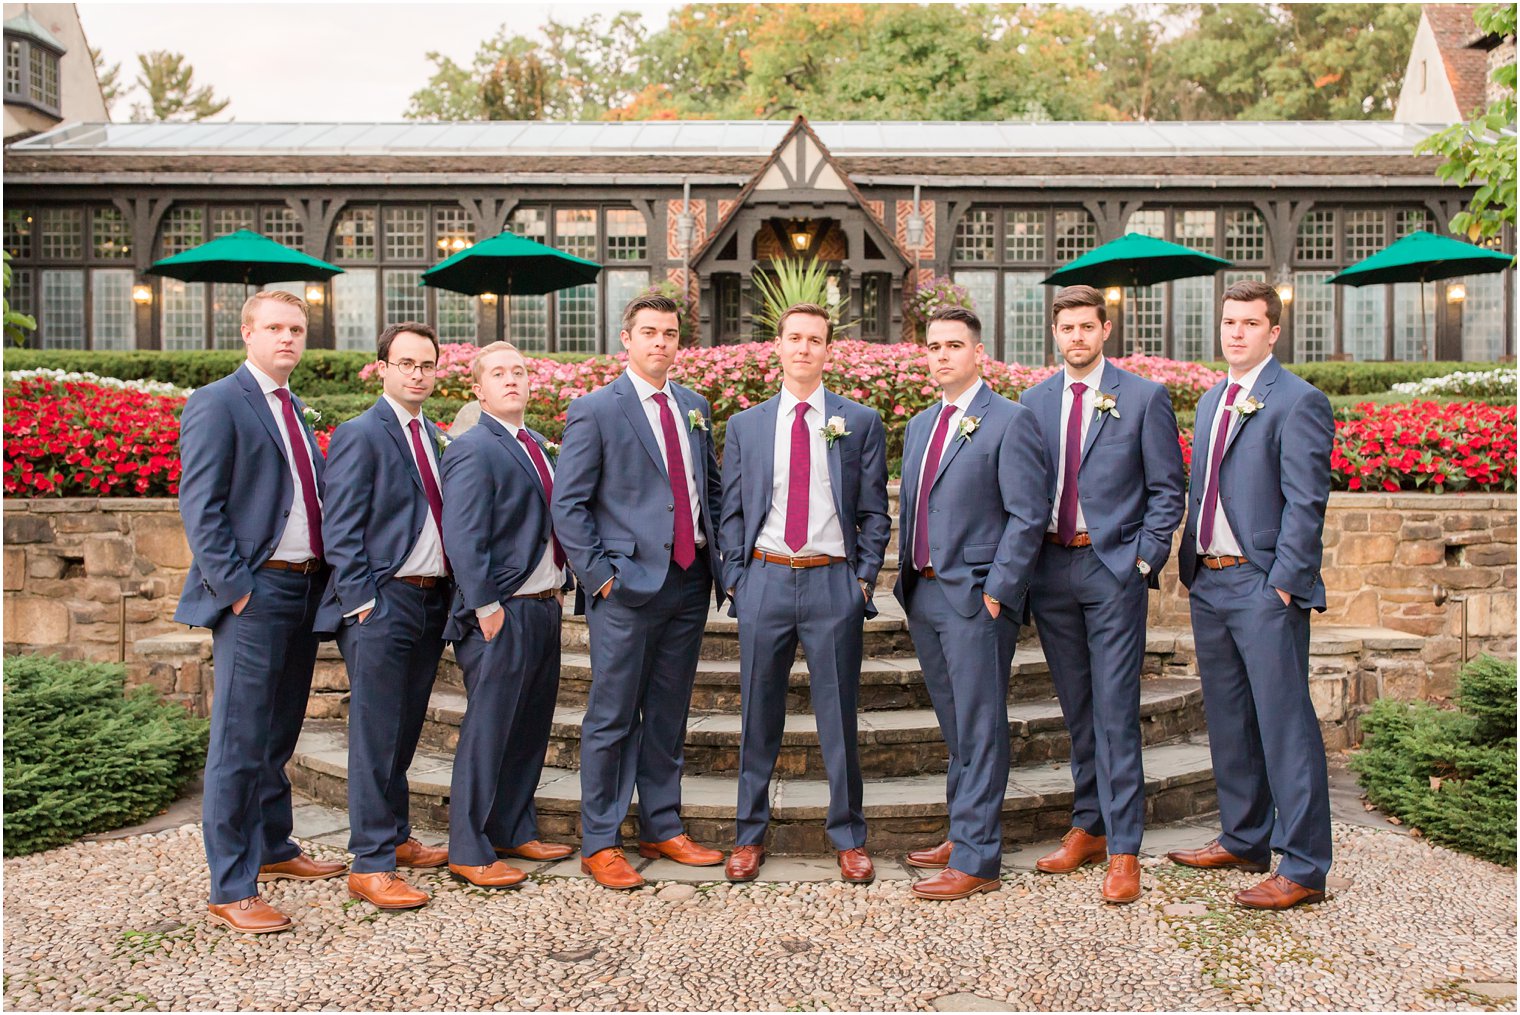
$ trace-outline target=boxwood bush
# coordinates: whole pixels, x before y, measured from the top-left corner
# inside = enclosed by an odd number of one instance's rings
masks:
[[[152,688],[140,687],[124,695],[125,670],[121,665],[64,661],[52,656],[10,656],[5,659],[3,707],[4,727],[3,765],[4,855],[13,856],[49,849],[84,835],[138,823],[164,810],[200,769],[205,758],[208,724],[176,704],[162,702]]]

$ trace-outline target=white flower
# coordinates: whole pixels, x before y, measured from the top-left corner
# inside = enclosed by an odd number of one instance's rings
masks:
[[[440,430],[437,433],[436,445],[437,443],[437,452],[441,455],[453,441],[453,438],[449,436],[447,432]]]
[[[63,383],[87,383],[103,387],[137,391],[153,395],[172,396],[188,396],[194,389],[181,388],[167,382],[140,379],[128,380],[98,375],[91,372],[71,372],[43,367],[42,369],[11,371],[5,374],[6,384],[15,384],[29,380],[45,380]]]
[[[1116,419],[1121,418],[1116,406],[1116,396],[1111,393],[1099,391],[1094,396],[1094,409],[1100,414],[1106,414]]]
[[[303,405],[302,410],[306,424],[310,427],[314,427],[322,420],[322,414],[314,408],[308,405]]]
[[[689,431],[694,432],[699,430],[706,432],[709,428],[706,420],[699,409],[693,409],[688,412],[687,419]]]
[[[542,442],[542,448],[549,457],[557,461],[561,450],[561,444],[551,441],[546,440]]]
[[[845,422],[842,416],[835,415],[829,418],[825,426],[819,431],[825,439],[827,446],[832,447],[835,442],[843,437],[849,436],[852,432],[845,429]]]
[[[972,416],[966,416],[959,422],[957,433],[957,439],[964,439],[968,441],[972,435],[979,427],[981,418]]]
[[[1264,403],[1253,395],[1247,397],[1246,401],[1233,404],[1229,408],[1243,419],[1253,415],[1263,407]]]

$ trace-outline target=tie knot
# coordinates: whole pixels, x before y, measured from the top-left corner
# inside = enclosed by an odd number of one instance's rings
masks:
[[[651,397],[663,408],[667,406],[667,396],[662,390],[654,393]]]
[[[1240,383],[1231,383],[1227,390],[1225,405],[1232,405],[1241,389]]]
[[[275,389],[275,396],[283,403],[289,403],[291,399],[291,394],[288,388],[280,387]]]
[[[414,418],[408,422],[408,427],[415,435],[420,429],[420,420]]]
[[[1086,391],[1088,386],[1083,382],[1078,381],[1071,384],[1071,390],[1074,396],[1080,397]]]
[[[799,420],[802,418],[810,407],[810,404],[806,402],[800,402],[795,406],[794,411]]]
[[[528,432],[525,427],[517,429],[516,435],[517,439],[527,446],[533,442]]]

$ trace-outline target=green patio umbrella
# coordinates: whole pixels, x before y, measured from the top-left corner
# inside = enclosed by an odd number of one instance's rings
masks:
[[[1427,357],[1433,358],[1425,312],[1424,286],[1427,282],[1469,275],[1501,272],[1514,264],[1515,256],[1480,247],[1451,237],[1420,230],[1411,233],[1332,277],[1329,283],[1357,287],[1368,285],[1416,282],[1421,284],[1420,319]]]
[[[250,230],[239,230],[155,262],[145,274],[158,275],[188,282],[221,282],[263,285],[271,282],[325,280],[345,270],[300,252]]]
[[[593,261],[565,253],[507,230],[462,250],[422,273],[420,284],[471,295],[494,294],[499,296],[538,295],[594,282],[602,267]],[[498,331],[503,329],[505,316],[502,305],[498,303]]]

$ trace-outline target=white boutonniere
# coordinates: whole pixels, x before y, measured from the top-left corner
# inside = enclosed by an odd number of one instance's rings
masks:
[[[454,441],[446,432],[439,430],[436,435],[436,447],[437,453],[441,456],[449,445]]]
[[[837,415],[829,418],[825,426],[819,431],[826,441],[826,446],[831,447],[840,439],[850,435],[851,431],[845,430],[845,422],[842,416]]]
[[[701,431],[706,432],[709,430],[709,425],[699,409],[693,409],[688,412],[687,419],[689,432]]]
[[[561,444],[552,441],[544,440],[541,444],[542,450],[547,454],[549,458],[557,462],[561,449]]]
[[[321,421],[322,415],[319,411],[308,405],[302,405],[302,411],[303,417],[306,424],[309,428],[315,428],[316,424]]]
[[[1115,394],[1099,391],[1094,395],[1094,408],[1100,415],[1106,414],[1116,419],[1121,418],[1116,406],[1117,400]]]
[[[971,437],[977,430],[980,424],[980,418],[972,416],[964,416],[958,425],[957,438],[969,441]]]
[[[1263,408],[1264,403],[1251,394],[1244,402],[1235,403],[1228,408],[1243,420]]]

